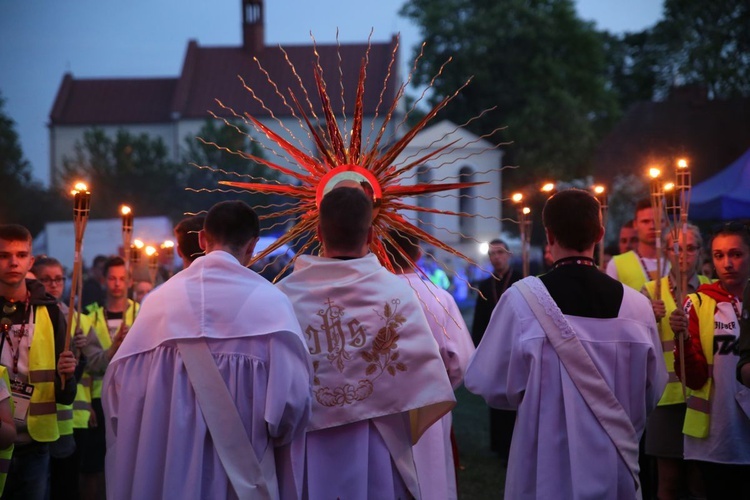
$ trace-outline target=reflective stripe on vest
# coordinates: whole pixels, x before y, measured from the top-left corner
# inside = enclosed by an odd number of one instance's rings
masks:
[[[91,377],[85,373],[81,380],[77,385],[77,390],[75,399],[73,405],[73,428],[88,428],[91,409]]]
[[[30,402],[27,423],[29,435],[37,442],[51,442],[59,439],[59,432],[57,422],[57,410],[55,402],[55,377],[56,367],[54,329],[47,308],[43,306],[35,306],[35,322],[33,338],[29,351],[29,383],[34,385],[34,390]]]
[[[640,292],[643,287],[649,278],[645,275],[645,271],[637,254],[633,250],[617,255],[612,258],[616,267],[619,281],[624,284]]]
[[[716,300],[706,295],[701,293],[688,295],[696,312],[699,324],[699,331],[702,350],[708,364],[708,379],[702,388],[698,390],[692,390],[687,402],[687,408],[683,428],[683,434],[697,438],[704,438],[708,436],[710,424],[711,396],[713,391],[713,343],[715,322]]]
[[[10,462],[14,448],[13,443],[7,448],[0,450],[0,495],[2,495],[7,477],[7,474],[10,466]],[[10,385],[7,370],[4,366],[0,365],[0,376],[6,385],[10,393]],[[10,405],[11,415],[12,415],[15,407],[11,396],[8,399]]]
[[[89,319],[94,330],[101,345],[104,350],[108,349],[112,344],[112,340],[109,333],[107,322],[104,316],[104,307],[98,307],[89,314]],[[126,326],[131,326],[133,321],[134,316],[139,310],[139,304],[129,299],[128,300],[128,307],[123,314],[123,321]],[[90,374],[92,378],[91,399],[101,398],[103,374]],[[135,314],[132,309],[135,308]]]
[[[72,435],[74,426],[73,421],[73,405],[65,405],[57,404],[56,407],[58,427],[59,433],[61,436],[68,435]]]

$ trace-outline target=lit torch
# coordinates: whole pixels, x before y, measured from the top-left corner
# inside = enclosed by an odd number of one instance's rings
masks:
[[[516,192],[511,197],[512,202],[517,205],[519,230],[522,248],[522,261],[523,277],[528,276],[528,260],[527,237],[528,224],[527,221],[530,210],[528,207],[524,207],[521,203],[524,197],[522,193]]]
[[[688,218],[691,190],[691,173],[689,169],[687,160],[683,159],[678,159],[676,166],[676,195],[679,202],[679,220],[681,231],[683,245],[687,246]],[[682,298],[687,292],[688,273],[682,273],[679,287],[677,287],[678,297],[678,307],[682,306]],[[679,347],[679,360],[681,373],[685,373],[684,347],[684,336],[680,334],[678,339]],[[686,390],[684,377],[681,379],[683,395],[686,399]],[[679,249],[679,244],[675,243],[677,249]],[[679,255],[676,254],[678,258],[676,262],[679,262]]]
[[[691,174],[687,162],[684,158],[677,161],[676,176],[676,196],[679,203],[679,219],[683,241],[686,239],[688,230],[688,216],[691,192]],[[686,273],[682,276],[681,285],[681,291],[684,295],[687,290],[687,281],[688,277]]]
[[[680,210],[678,196],[675,183],[668,182],[663,185],[663,189],[665,208],[665,212],[668,217],[668,225],[672,240],[672,249],[677,265],[673,267],[672,272],[676,276],[675,293],[675,301],[681,305],[682,299],[682,293],[679,287],[679,283],[681,283],[680,250],[679,237],[680,232],[679,225]]]
[[[597,199],[600,203],[601,224],[604,229],[604,234],[606,233],[606,218],[608,206],[607,203],[607,196],[605,187],[602,185],[595,185],[592,189]],[[598,252],[600,269],[606,272],[604,260],[604,235],[603,236],[599,244]]]
[[[155,285],[159,262],[158,261],[158,252],[154,247],[149,245],[145,249],[145,253],[148,259],[148,267],[149,275],[152,286]]]
[[[661,299],[661,280],[662,260],[663,254],[661,241],[662,227],[663,196],[662,185],[660,179],[661,171],[657,168],[649,168],[649,174],[651,181],[650,185],[651,189],[651,203],[655,227],[656,266],[655,287],[655,298]],[[644,272],[648,275],[648,270],[644,269]]]
[[[531,223],[530,213],[531,211],[529,207],[525,206],[521,209],[522,247],[523,277],[527,277],[529,275],[530,253]]]
[[[160,247],[166,261],[167,271],[167,277],[170,278],[173,272],[174,254],[174,242],[170,240],[165,240]]]
[[[142,251],[143,253],[144,243],[139,239],[135,239],[130,247],[129,258],[130,268],[134,274],[135,273],[135,269],[141,261]],[[128,291],[128,296],[129,298],[133,296],[133,289],[134,281],[129,274],[130,281],[130,285]],[[132,321],[136,320],[135,319],[136,314],[135,311],[137,307],[133,306],[132,311]]]
[[[71,284],[70,301],[68,315],[68,325],[73,325],[73,315],[76,310],[75,303],[75,299],[76,295],[80,295],[82,287],[82,257],[81,253],[84,234],[90,211],[91,194],[85,183],[77,182],[71,192],[74,198],[74,207],[73,211],[75,240],[74,261]],[[70,346],[70,335],[66,335],[65,338],[64,350],[69,350]],[[80,325],[80,301],[78,307],[77,325]],[[61,382],[63,389],[65,382],[64,377]]]
[[[133,228],[133,212],[129,206],[124,205],[119,209],[122,217],[122,242],[124,255],[124,259],[127,273],[125,274],[129,275],[130,267],[130,255],[131,243]]]

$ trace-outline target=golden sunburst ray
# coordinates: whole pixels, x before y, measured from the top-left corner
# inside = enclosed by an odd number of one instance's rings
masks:
[[[332,102],[328,94],[322,66],[315,46],[312,73],[321,111],[317,114],[309,93],[286,51],[280,50],[299,86],[299,90],[309,109],[305,109],[291,88],[284,94],[265,69],[261,68],[274,92],[306,131],[313,144],[311,152],[294,137],[286,126],[281,127],[291,138],[285,138],[248,112],[241,115],[254,129],[278,147],[286,156],[273,153],[297,166],[296,170],[245,152],[234,152],[216,145],[220,149],[257,163],[285,176],[295,182],[273,181],[246,182],[223,180],[220,185],[256,193],[289,196],[298,202],[275,213],[275,217],[286,216],[291,218],[292,227],[253,259],[259,261],[285,245],[297,242],[301,245],[294,257],[316,246],[313,238],[318,222],[318,206],[323,196],[337,180],[354,178],[369,186],[376,210],[373,224],[376,234],[370,250],[390,269],[390,258],[382,243],[389,240],[388,231],[394,229],[475,265],[469,258],[402,216],[401,210],[457,216],[473,216],[465,212],[422,207],[406,203],[402,199],[448,191],[463,190],[482,185],[488,182],[404,183],[410,176],[405,175],[443,155],[462,148],[457,139],[428,153],[409,156],[399,164],[394,164],[411,142],[470,82],[470,78],[455,91],[442,99],[401,137],[385,138],[407,84],[395,85],[395,99],[387,104],[383,114],[379,113],[386,87],[390,84],[397,51],[393,51],[375,112],[380,122],[376,130],[373,118],[367,140],[363,142],[365,87],[370,46],[368,40],[367,52],[360,62],[350,131],[341,131]],[[260,100],[247,81],[243,79],[242,84],[255,100]],[[261,100],[262,109],[269,113],[271,109]],[[439,68],[439,75],[443,70],[446,63]],[[272,120],[281,121],[271,113]],[[401,128],[405,118],[396,126]]]

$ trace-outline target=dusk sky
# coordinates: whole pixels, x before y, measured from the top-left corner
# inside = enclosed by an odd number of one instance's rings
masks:
[[[0,0],[0,91],[6,102],[5,111],[15,122],[25,156],[33,165],[35,178],[47,184],[49,171],[48,116],[63,76],[68,70],[77,78],[146,77],[176,77],[180,72],[188,40],[195,39],[202,45],[237,46],[241,44],[241,23],[240,0],[130,0],[124,3],[108,0]],[[420,42],[418,28],[397,14],[405,0],[352,1],[316,0],[268,0],[265,7],[266,43],[274,45],[309,43],[311,30],[317,42],[334,42],[337,28],[341,42],[366,41],[372,27],[374,41],[386,41],[395,33],[401,33],[403,75],[411,58],[411,49]],[[661,15],[663,0],[576,0],[582,19],[594,21],[598,28],[616,32],[637,31],[654,24]]]

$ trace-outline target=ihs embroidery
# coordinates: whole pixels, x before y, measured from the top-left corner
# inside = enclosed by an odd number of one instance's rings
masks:
[[[394,376],[400,371],[407,371],[407,365],[400,362],[397,342],[400,338],[399,330],[407,319],[398,311],[400,299],[392,299],[391,304],[385,303],[382,313],[374,311],[385,323],[378,331],[368,349],[360,350],[359,355],[367,364],[364,368],[364,378],[359,380],[356,385],[348,383],[335,387],[321,387],[315,391],[316,400],[322,405],[327,407],[342,406],[366,399],[373,393],[374,388],[373,384],[385,371]],[[322,320],[317,329],[310,324],[305,331],[310,345],[309,350],[312,355],[322,354],[322,347],[326,348],[326,359],[339,373],[343,373],[344,367],[353,361],[347,346],[357,349],[365,347],[367,336],[366,328],[355,318],[345,323],[343,321],[345,308],[328,299],[325,308],[317,312]],[[321,386],[318,376],[321,360],[315,359],[313,363],[314,374],[313,385]],[[325,333],[323,346],[321,342],[321,333]],[[348,342],[344,327],[348,330]]]
[[[325,337],[327,352],[326,358],[337,368],[339,372],[343,372],[345,361],[352,359],[346,349],[346,337],[342,326],[341,319],[344,315],[344,308],[335,304],[329,298],[326,302],[327,308],[319,310],[317,314],[323,319],[318,330],[310,324],[305,331],[308,338],[313,341],[313,345],[308,349],[313,356],[321,352],[320,332],[325,333]],[[357,348],[364,346],[367,334],[356,318],[347,323],[350,337],[349,346]]]

